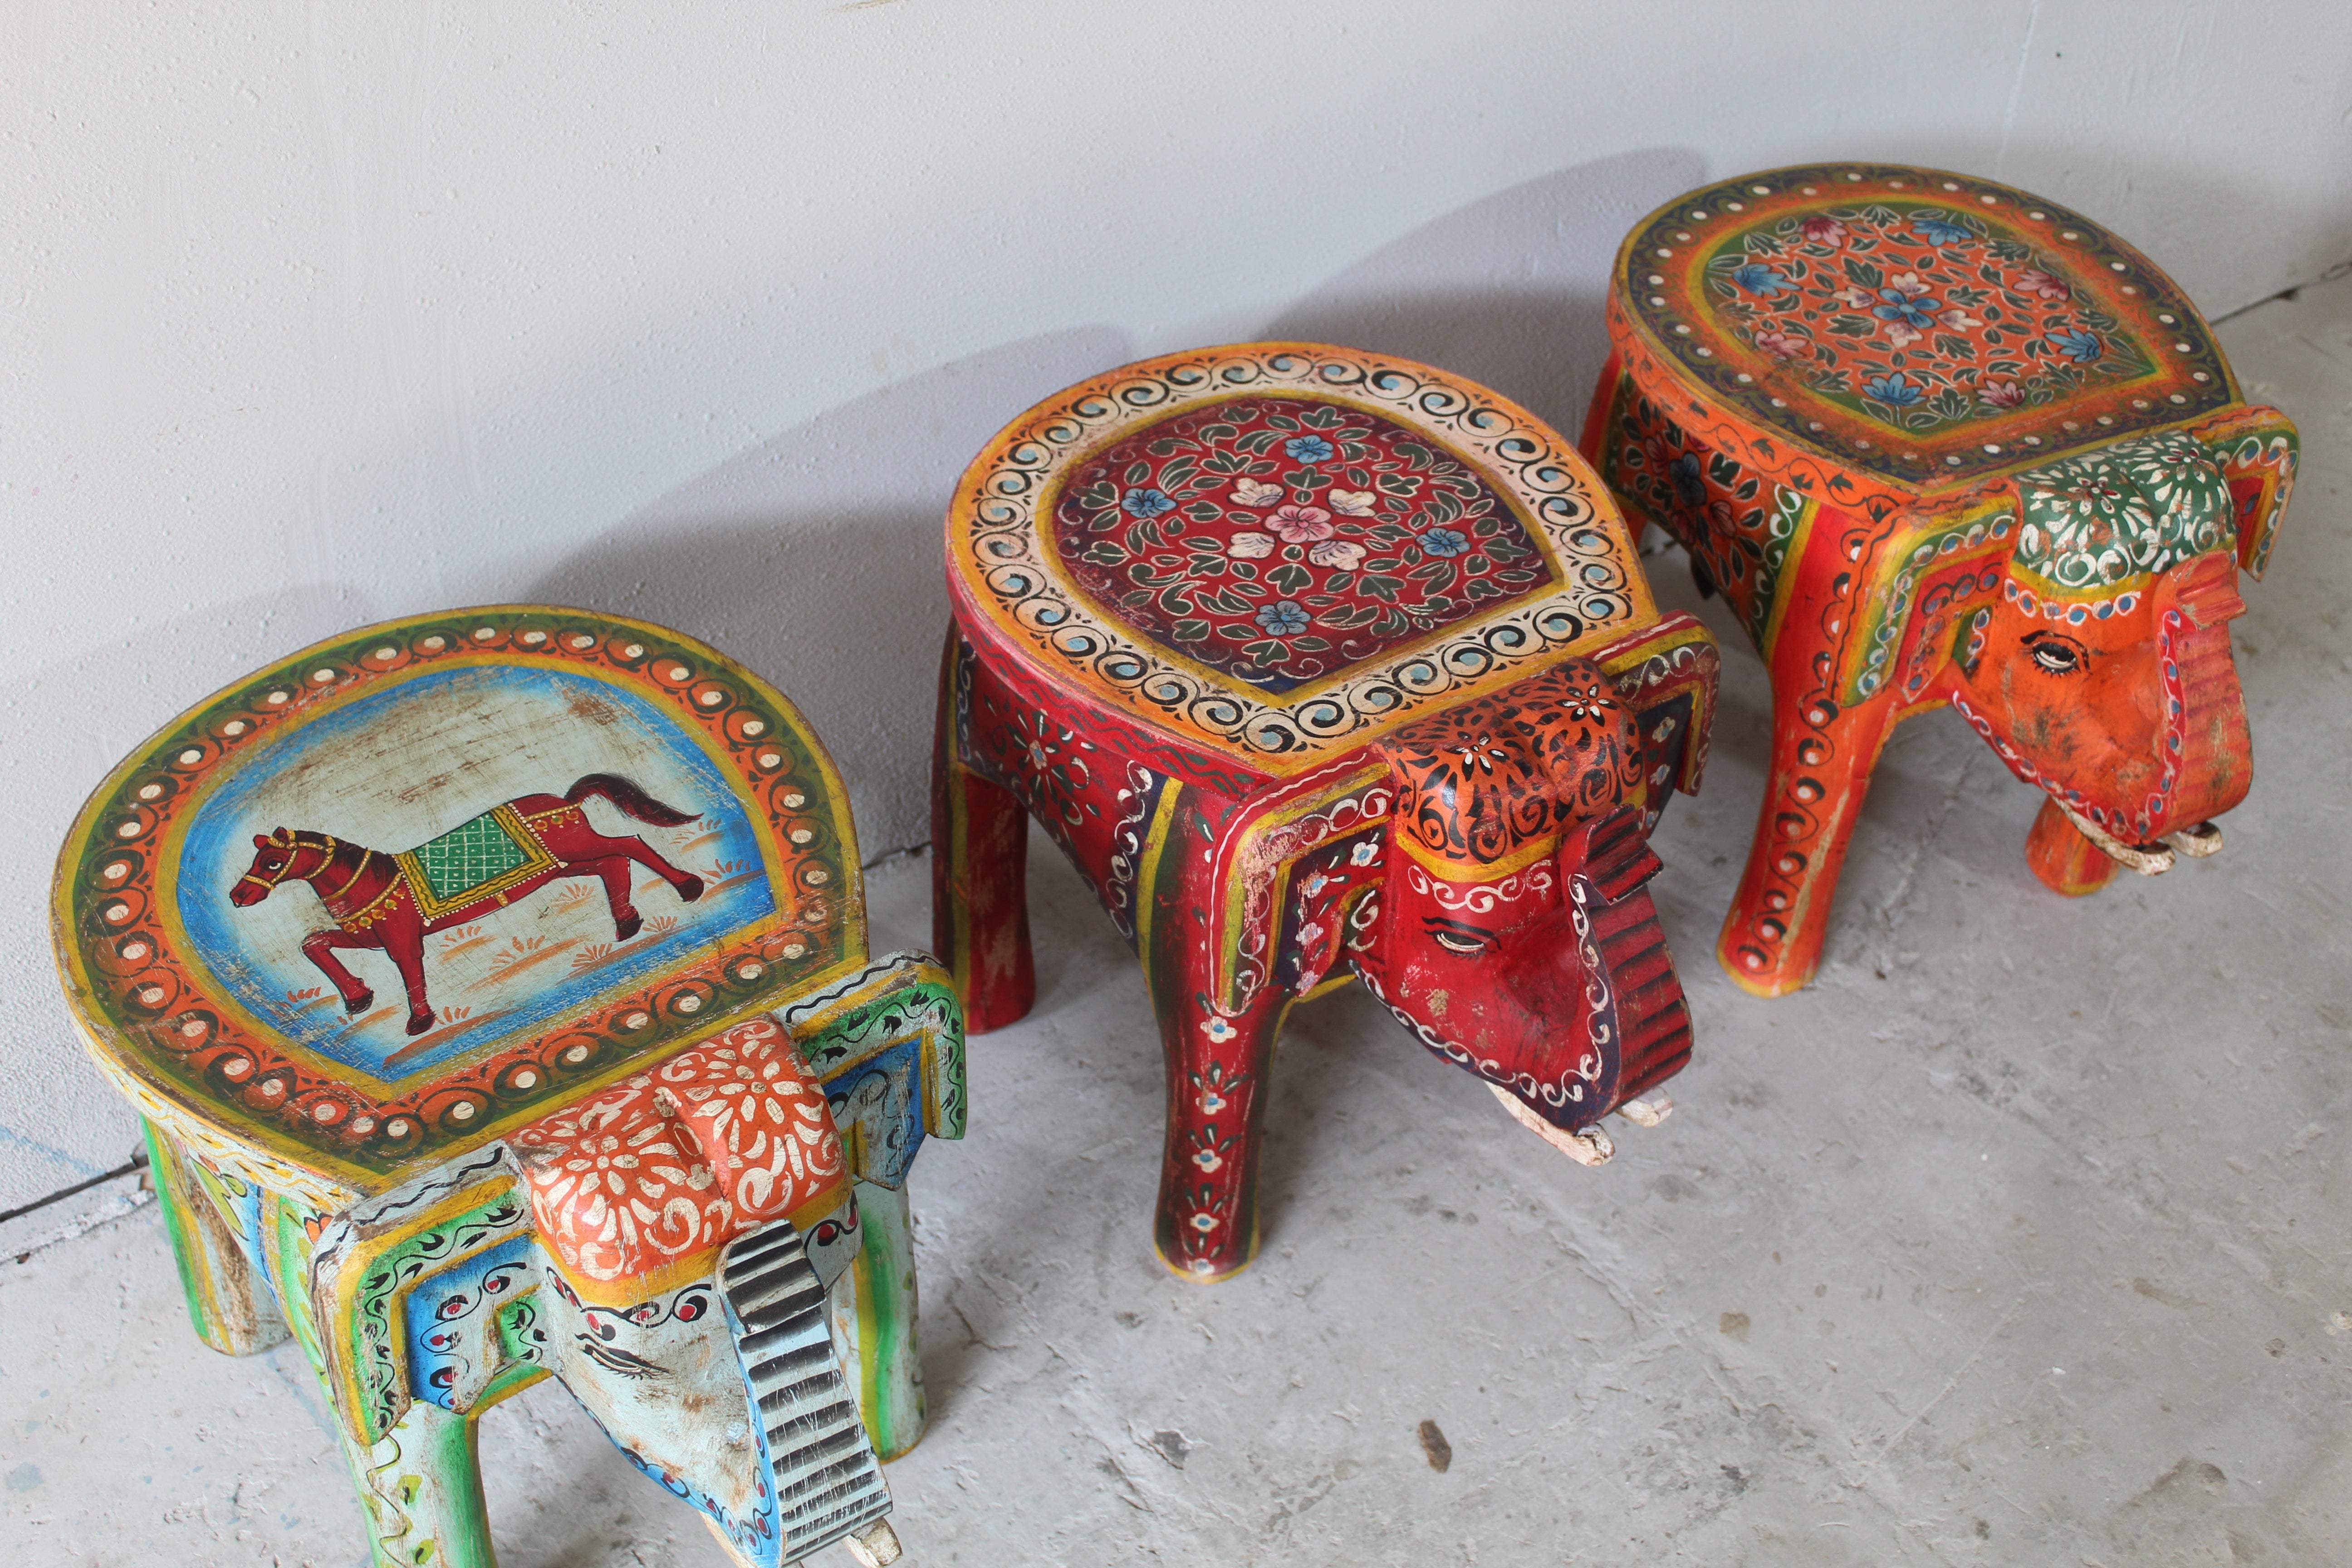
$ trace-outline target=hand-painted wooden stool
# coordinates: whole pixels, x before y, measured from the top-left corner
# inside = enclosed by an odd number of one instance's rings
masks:
[[[1290,1003],[1359,976],[1427,1047],[1486,1079],[1511,1113],[1579,1160],[1606,1158],[1605,1114],[1661,1114],[1643,1099],[1688,1058],[1688,1015],[1643,885],[1657,868],[1646,837],[1675,786],[1696,788],[1712,709],[1717,652],[1696,618],[1657,613],[1615,509],[1574,449],[1531,415],[1477,385],[1412,363],[1322,345],[1270,342],[1170,355],[1107,374],[1040,404],[1005,428],[965,472],[947,520],[954,626],[943,671],[935,781],[935,921],[975,1031],[1018,1019],[1034,1001],[1022,848],[1033,816],[1070,856],[1141,959],[1165,1048],[1169,1109],[1155,1245],[1169,1266],[1202,1280],[1231,1275],[1255,1254],[1257,1145],[1271,1047]]]
[[[2214,817],[2242,800],[2250,781],[2249,736],[2226,624],[2242,610],[2235,576],[2263,572],[2295,470],[2296,432],[2276,410],[2246,404],[2212,333],[2179,289],[2143,255],[2079,215],[2012,188],[1956,174],[1898,166],[1829,165],[1769,171],[1688,194],[1643,221],[1622,249],[1608,304],[1612,352],[1592,405],[1584,447],[1633,516],[1656,522],[1687,548],[1702,590],[1721,593],[1770,666],[1775,731],[1769,781],[1747,870],[1719,941],[1719,959],[1740,984],[1768,996],[1802,986],[1817,967],[1834,886],[1871,771],[1895,721],[1949,703],[2019,776],[2048,792],[2027,845],[2032,869],[2056,891],[2093,892],[2122,864],[2148,874],[2220,848]]]
[[[61,971],[95,1059],[144,1115],[157,1187],[199,1334],[217,1350],[249,1354],[293,1334],[321,1376],[368,1520],[374,1563],[490,1565],[473,1424],[487,1406],[551,1373],[578,1396],[635,1465],[698,1508],[738,1560],[767,1568],[843,1539],[868,1562],[896,1557],[877,1462],[913,1445],[923,1423],[905,1177],[922,1138],[962,1131],[961,1022],[949,975],[919,954],[868,961],[857,854],[838,776],[795,709],[711,648],[654,626],[567,609],[501,607],[395,622],[326,642],[220,693],[157,734],[91,795],[61,857],[54,900]]]

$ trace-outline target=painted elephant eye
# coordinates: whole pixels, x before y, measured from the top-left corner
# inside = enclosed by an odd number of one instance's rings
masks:
[[[1493,932],[1480,927],[1438,916],[1424,917],[1424,929],[1436,943],[1450,952],[1464,956],[1476,956],[1491,949],[1496,940]]]
[[[2086,661],[2085,651],[2080,644],[2058,633],[2042,630],[2025,638],[2025,645],[2035,666],[2043,672],[2058,675],[2065,675],[2080,672]]]

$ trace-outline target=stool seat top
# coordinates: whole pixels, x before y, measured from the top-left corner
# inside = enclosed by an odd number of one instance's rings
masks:
[[[2078,213],[2005,185],[1941,171],[1891,165],[1822,164],[1749,174],[1685,195],[1637,225],[1622,247],[1611,289],[1612,333],[1643,391],[1700,405],[1703,416],[1677,405],[1669,416],[1685,424],[1722,419],[1902,493],[1952,488],[2138,432],[2188,423],[2239,402],[2237,384],[2206,323],[2178,286],[2141,253]]]
[[[109,775],[82,808],[61,855],[52,900],[58,963],[75,1014],[100,1067],[149,1114],[189,1123],[312,1192],[377,1193],[845,972],[866,957],[857,853],[839,777],[796,709],[768,685],[702,643],[641,622],[561,608],[506,605],[394,621],[332,638],[224,689],[168,725]],[[423,998],[399,961],[412,952]]]
[[[948,515],[950,591],[968,637],[1169,740],[1266,775],[1301,772],[1352,750],[1418,711],[1465,699],[1655,621],[1656,612],[1613,500],[1573,447],[1529,412],[1475,384],[1412,362],[1326,344],[1251,343],[1162,356],[1096,376],[1039,404],[1004,428],[965,471]]]

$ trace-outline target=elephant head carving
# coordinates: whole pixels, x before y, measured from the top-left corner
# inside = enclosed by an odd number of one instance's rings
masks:
[[[1607,1156],[1600,1119],[1676,1071],[1690,1054],[1689,1016],[1645,885],[1661,867],[1646,844],[1650,752],[1633,706],[1598,665],[1572,658],[1496,694],[1401,728],[1375,748],[1396,779],[1386,880],[1349,948],[1355,970],[1426,1047],[1486,1079],[1514,1114],[1580,1161]]]
[[[2226,452],[2187,430],[2142,437],[2020,475],[2013,482],[2016,541],[1996,598],[1962,619],[1937,688],[2021,778],[2048,792],[2030,854],[2038,874],[2062,891],[2090,891],[2122,864],[2149,874],[2170,867],[2175,851],[2209,855],[2221,846],[2212,820],[2242,801],[2251,780],[2251,744],[2228,624],[2245,609],[2235,584],[2242,553],[2240,518],[2255,498],[2235,495]]]

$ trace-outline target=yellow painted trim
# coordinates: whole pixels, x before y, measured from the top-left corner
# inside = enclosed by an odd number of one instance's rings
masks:
[[[1156,902],[1154,897],[1162,857],[1174,836],[1174,820],[1187,787],[1172,777],[1162,775],[1163,781],[1146,840],[1146,848],[1135,882],[1135,924],[1138,953],[1148,968],[1150,963],[1150,942]]]
[[[350,1327],[359,1287],[377,1258],[419,1233],[480,1205],[486,1190],[505,1188],[528,1206],[528,1197],[510,1175],[499,1172],[458,1188],[419,1213],[406,1217],[396,1229],[356,1235],[327,1287],[325,1302],[313,1301],[318,1335],[326,1366],[324,1374],[336,1390],[336,1403],[348,1426],[367,1445],[378,1440],[364,1431],[364,1399],[351,1362]],[[406,1383],[407,1364],[404,1335],[393,1331],[390,1346],[399,1405],[404,1411],[413,1400]],[[405,1321],[406,1300],[420,1279],[412,1279],[397,1287],[389,1299],[385,1321],[388,1333]],[[445,1265],[470,1258],[513,1238],[502,1233],[494,1239],[441,1260]]]
[[[1780,577],[1776,581],[1774,596],[1759,650],[1769,670],[1772,657],[1789,605],[1795,595],[1797,580],[1810,543],[1810,536],[1822,505],[1818,498],[1809,496],[1802,505],[1799,521],[1788,542]]]
[[[1530,840],[1503,858],[1486,863],[1452,860],[1430,850],[1409,832],[1391,835],[1391,839],[1412,859],[1444,880],[1460,884],[1486,883],[1506,877],[1558,852],[1561,836],[1556,831]]]

